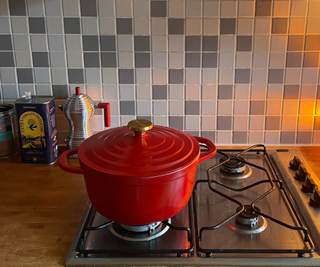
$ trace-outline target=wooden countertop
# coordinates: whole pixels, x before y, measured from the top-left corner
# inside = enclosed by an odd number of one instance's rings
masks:
[[[0,266],[13,267],[13,266],[52,267],[62,266],[70,248],[80,220],[82,216],[87,199],[86,191],[83,179],[81,175],[66,173],[60,169],[57,162],[52,165],[43,166],[35,165],[25,165],[20,162],[20,155],[16,155],[6,159],[0,159],[0,251],[1,257],[0,262]],[[308,147],[297,147],[302,153],[317,176],[320,178],[320,146],[310,146]]]

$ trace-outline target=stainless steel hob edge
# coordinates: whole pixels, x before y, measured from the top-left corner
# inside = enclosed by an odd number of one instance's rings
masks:
[[[82,218],[79,225],[78,229],[65,262],[65,266],[99,266],[122,265],[143,265],[147,266],[151,265],[155,266],[164,265],[182,265],[186,266],[190,265],[217,266],[280,266],[320,266],[320,257],[318,253],[314,252],[312,257],[299,258],[297,257],[288,258],[270,257],[255,257],[257,258],[234,257],[230,258],[231,255],[225,255],[225,257],[197,257],[196,245],[195,248],[194,256],[185,258],[168,258],[164,257],[152,258],[78,258],[75,251],[82,229],[83,228],[92,205],[90,201],[88,201]],[[277,150],[267,150],[268,154],[277,161]],[[280,176],[285,175],[284,169],[277,164],[277,171],[280,171]],[[303,159],[302,154],[298,151],[289,151],[298,155]],[[309,166],[307,166],[308,170],[314,175],[314,174]]]

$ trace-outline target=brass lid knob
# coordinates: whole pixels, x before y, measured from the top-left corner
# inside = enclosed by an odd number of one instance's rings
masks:
[[[135,132],[135,135],[139,135],[140,136],[145,134],[146,132],[147,131],[153,128],[153,126],[151,122],[147,120],[143,119],[136,119],[138,120],[133,120],[129,122],[127,126],[128,128],[129,129]]]

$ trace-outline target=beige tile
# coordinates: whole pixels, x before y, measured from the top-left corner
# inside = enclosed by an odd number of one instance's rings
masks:
[[[291,16],[306,16],[307,5],[307,1],[305,1],[293,0],[291,6]]]
[[[186,19],[186,35],[201,35],[201,19]]]
[[[276,17],[288,17],[289,15],[290,7],[289,9],[290,3],[290,1],[274,1],[273,4],[274,10],[273,15]]]
[[[297,126],[297,118],[299,117],[295,116],[283,116],[282,119],[282,125],[281,129],[284,130],[296,130]]]
[[[306,29],[306,18],[291,18],[290,20],[289,33],[292,34],[304,34]]]

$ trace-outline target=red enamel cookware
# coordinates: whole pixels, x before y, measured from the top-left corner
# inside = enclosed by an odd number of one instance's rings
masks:
[[[100,214],[119,223],[131,225],[143,225],[168,219],[181,211],[187,203],[192,193],[198,164],[216,154],[216,147],[211,141],[200,137],[195,137],[176,129],[160,126],[153,126],[148,120],[133,120],[127,126],[108,129],[98,133],[85,140],[79,147],[65,151],[60,157],[60,168],[68,172],[83,174],[89,198],[93,205]],[[77,152],[80,163],[80,167],[68,165],[67,158]],[[207,145],[210,150],[200,155],[199,142]]]

